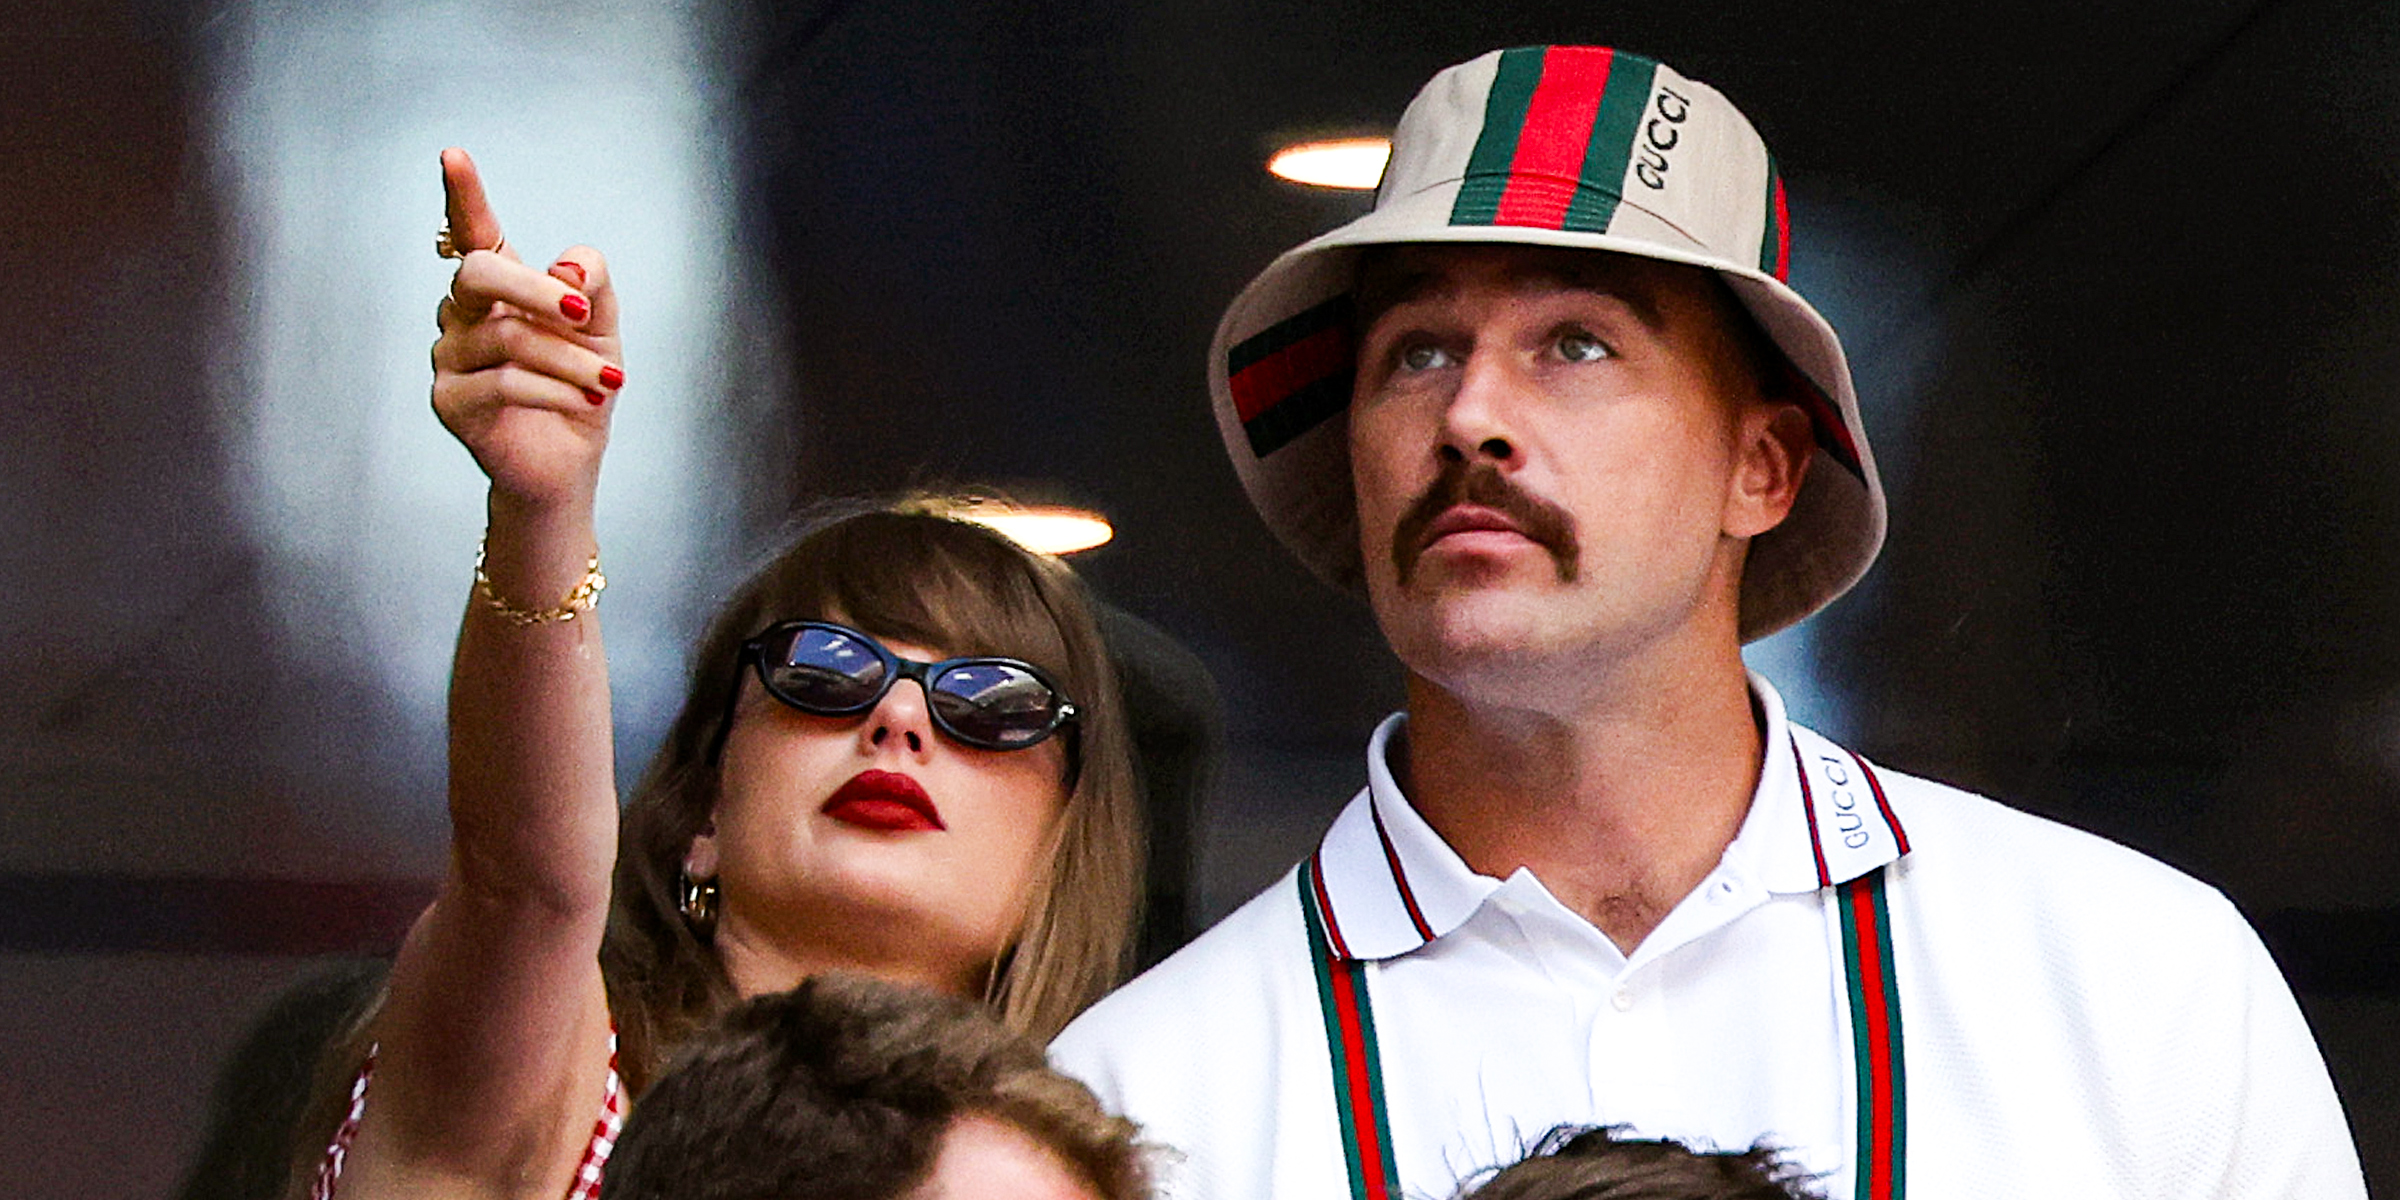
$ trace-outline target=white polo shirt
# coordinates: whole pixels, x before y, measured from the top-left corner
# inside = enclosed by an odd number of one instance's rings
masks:
[[[1765,765],[1747,818],[1715,870],[1628,956],[1525,871],[1499,880],[1472,872],[1399,793],[1385,755],[1403,717],[1386,720],[1368,748],[1368,786],[1340,814],[1314,855],[1331,958],[1362,963],[1398,1180],[1393,1196],[1445,1198],[1475,1172],[1509,1162],[1554,1125],[1628,1125],[1635,1133],[1733,1149],[1769,1141],[1817,1173],[1828,1197],[1853,1196],[1859,1091],[1837,886],[1884,869],[1901,1041],[1906,1191],[1920,1197],[2364,1198],[2364,1182],[2336,1097],[2300,1011],[2256,936],[2222,894],[2134,851],[1939,784],[1877,769],[1786,719],[1774,690],[1752,677],[1765,721]],[[1162,1194],[1182,1200],[1329,1200],[1351,1194],[1325,1014],[1303,909],[1306,863],[1175,955],[1087,1012],[1053,1043],[1052,1058],[1177,1154]]]

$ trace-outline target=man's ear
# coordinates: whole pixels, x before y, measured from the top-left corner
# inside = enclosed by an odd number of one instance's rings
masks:
[[[1813,430],[1805,412],[1798,404],[1770,400],[1752,405],[1742,414],[1739,453],[1727,506],[1725,534],[1749,539],[1776,527],[1789,515],[1803,483],[1815,450]]]

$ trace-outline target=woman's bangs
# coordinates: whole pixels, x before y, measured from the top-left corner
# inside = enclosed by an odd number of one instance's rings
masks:
[[[1034,575],[1042,565],[1028,553],[986,528],[936,515],[876,511],[837,523],[815,535],[776,599],[789,607],[768,616],[769,620],[808,618],[840,620],[883,639],[913,643],[947,656],[997,655],[1026,659],[1064,681],[1075,675],[1063,636]]]

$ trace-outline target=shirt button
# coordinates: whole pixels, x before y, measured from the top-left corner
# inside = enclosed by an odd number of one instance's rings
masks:
[[[1611,997],[1612,1008],[1621,1013],[1628,1012],[1634,1007],[1634,997],[1629,987],[1618,987]]]
[[[1732,899],[1739,890],[1739,884],[1730,878],[1720,878],[1709,887],[1707,895],[1711,903],[1723,903]]]

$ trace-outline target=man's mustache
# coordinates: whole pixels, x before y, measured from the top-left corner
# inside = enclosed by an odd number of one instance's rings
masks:
[[[1559,506],[1519,489],[1492,465],[1445,462],[1439,475],[1422,495],[1408,507],[1395,526],[1391,553],[1400,584],[1409,584],[1418,560],[1427,547],[1427,531],[1444,512],[1463,503],[1487,507],[1506,516],[1521,533],[1546,549],[1553,559],[1560,583],[1574,582],[1579,571],[1579,556],[1572,518]]]

